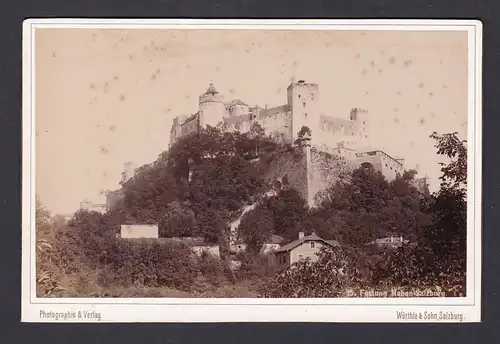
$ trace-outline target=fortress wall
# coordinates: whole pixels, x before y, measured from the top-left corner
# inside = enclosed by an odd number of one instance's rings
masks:
[[[232,117],[233,116],[239,116],[244,115],[249,113],[249,107],[250,106],[237,104],[232,106],[228,109],[228,115]]]
[[[371,152],[366,152],[358,154],[357,163],[359,165],[366,163],[371,163],[375,169],[382,172],[386,179],[390,181],[394,179],[398,173],[403,174],[404,170],[404,166],[393,158],[387,154],[382,151],[373,151]]]
[[[283,140],[287,143],[291,143],[293,135],[292,134],[292,114],[288,105],[284,105],[282,106],[265,109],[258,109],[256,119],[257,117],[258,122],[264,129],[266,133],[270,135],[274,133],[278,133],[282,134]]]
[[[269,171],[266,177],[267,181],[271,183],[277,180],[281,181],[286,175],[290,186],[296,189],[301,194],[304,199],[307,199],[307,174],[306,155],[299,149],[292,150],[283,152],[276,156],[270,165]]]
[[[358,141],[359,131],[358,122],[347,119],[338,118],[334,118],[324,115],[320,115],[319,123],[316,129],[310,128],[313,130],[312,135],[315,143],[324,145],[335,146],[339,143],[344,141],[353,144]]]
[[[321,114],[320,119],[320,129],[334,134],[338,133],[348,137],[351,136],[357,136],[359,132],[358,123],[352,120],[340,118],[335,118]]]
[[[382,172],[388,181],[395,179],[397,174],[398,174],[402,175],[404,172],[404,168],[403,164],[402,164],[383,152],[382,152],[381,156]]]
[[[303,198],[309,201],[311,206],[317,205],[317,201],[318,193],[324,190],[338,181],[341,174],[354,168],[354,162],[342,159],[337,156],[322,152],[312,148],[310,152],[310,161],[307,165],[306,154],[298,149],[291,151],[284,152],[275,158],[271,164],[267,177],[268,182],[279,180],[286,176],[291,186],[299,191]],[[306,181],[309,177],[309,183]]]
[[[357,158],[355,149],[349,148],[347,147],[351,147],[351,145],[347,145],[343,146],[344,142],[338,142],[339,145],[333,146],[330,144],[323,144],[325,143],[315,144],[314,146],[317,150],[323,152],[334,155],[347,160],[351,161],[355,161]]]
[[[370,164],[377,170],[383,172],[382,156],[382,152],[378,151],[374,151],[372,152],[366,152],[359,154],[357,159],[356,162],[357,165],[360,166],[365,163],[369,163]]]
[[[182,135],[183,136],[198,132],[199,123],[198,118],[198,114],[196,115],[191,117],[184,122],[181,127]]]
[[[224,123],[226,124],[228,132],[229,131],[233,131],[238,130],[242,132],[244,132],[249,131],[252,121],[252,115],[250,114],[242,114],[244,115],[234,116],[224,118]]]
[[[310,165],[310,180],[309,187],[315,206],[319,202],[318,197],[320,192],[323,191],[338,181],[341,174],[350,171],[354,166],[353,162],[346,159],[342,159],[339,155],[326,153],[313,148],[312,147],[310,157],[311,160]]]
[[[182,133],[182,123],[186,120],[187,116],[178,116],[174,118],[173,123],[171,128],[170,139],[170,146],[172,145],[181,137]]]

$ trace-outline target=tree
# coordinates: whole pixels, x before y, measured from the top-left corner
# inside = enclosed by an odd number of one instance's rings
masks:
[[[299,232],[304,230],[304,222],[307,218],[308,210],[307,203],[296,189],[292,188],[286,188],[281,190],[278,194],[269,198],[267,202],[267,207],[273,214],[275,230],[275,234],[280,235],[288,241],[296,240]]]
[[[36,221],[36,288],[37,296],[44,297],[66,290],[59,282],[55,276],[58,271],[57,267],[52,260],[53,243],[55,240],[55,234],[52,228],[50,212],[42,205],[40,198],[36,195],[35,211]]]
[[[312,133],[310,128],[306,126],[302,126],[298,133],[297,134],[298,139],[302,139],[307,133],[310,138],[312,134]]]
[[[189,237],[196,233],[196,221],[194,212],[181,204],[177,200],[169,204],[163,214],[161,215],[159,223],[159,233],[160,237]]]
[[[376,271],[377,279],[391,285],[404,285],[416,288],[435,286],[440,286],[448,296],[464,296],[466,284],[466,217],[467,151],[464,141],[459,140],[456,133],[439,135],[435,131],[430,137],[436,141],[437,153],[448,159],[448,163],[441,163],[442,171],[440,190],[431,195],[424,195],[420,200],[420,206],[426,216],[427,225],[421,225],[421,231],[417,246],[404,247],[398,250],[383,253],[381,261],[383,265],[379,266]],[[398,195],[404,202],[408,197],[406,191]],[[406,190],[412,192],[410,187]]]
[[[455,264],[459,264],[465,272],[467,215],[467,156],[466,141],[459,140],[457,133],[438,135],[435,131],[431,136],[436,142],[437,153],[444,156],[449,159],[449,163],[441,163],[442,169],[441,183],[440,190],[433,195],[432,199],[428,204],[428,210],[433,216],[433,223],[427,227],[424,236],[424,243],[430,246],[438,259]]]
[[[440,179],[451,186],[459,188],[459,187],[463,188],[467,183],[467,155],[466,140],[460,140],[457,132],[440,135],[436,132],[434,132],[429,136],[436,141],[435,147],[437,150],[437,154],[444,156],[450,160],[448,163],[440,163],[442,175]]]
[[[37,235],[43,236],[47,236],[51,234],[51,228],[50,223],[51,217],[50,213],[43,205],[38,195],[36,195],[36,202],[35,217],[36,223]]]
[[[259,253],[266,239],[270,237],[274,232],[274,219],[273,212],[263,204],[258,204],[253,210],[248,212],[242,217],[241,222],[238,228],[238,237],[247,244],[247,250],[254,255]]]
[[[211,208],[207,208],[196,216],[198,227],[198,235],[204,238],[205,241],[213,243],[219,243],[225,239],[221,237],[221,233],[225,233],[227,226],[226,222],[219,213],[215,209]]]

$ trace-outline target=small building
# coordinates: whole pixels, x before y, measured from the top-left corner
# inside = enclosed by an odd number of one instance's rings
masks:
[[[285,240],[280,236],[272,235],[267,239],[265,240],[262,246],[261,251],[263,253],[269,253],[273,252],[277,250],[281,247],[281,243]],[[247,251],[247,244],[241,240],[236,240],[230,247],[230,252],[235,254]]]
[[[218,257],[220,257],[220,250],[219,245],[210,243],[206,243],[204,242],[199,244],[193,245],[191,247],[192,251],[197,255],[201,256],[204,252],[211,255]]]
[[[190,248],[196,255],[201,256],[205,252],[214,256],[220,257],[220,248],[218,244],[214,243],[210,243],[203,240],[203,238],[197,237],[173,237],[171,238],[165,239],[172,242],[181,243],[190,247]]]
[[[284,238],[280,236],[275,235],[271,235],[271,237],[266,240],[263,245],[262,250],[263,253],[269,253],[274,252],[280,249],[281,245],[284,240]]]
[[[377,246],[381,248],[395,248],[400,247],[404,244],[408,244],[410,242],[407,240],[403,239],[402,235],[398,237],[396,236],[388,236],[390,237],[380,238],[375,240],[367,244],[369,245],[373,245]]]
[[[121,225],[120,237],[124,239],[132,239],[153,238],[158,239],[159,235],[158,225],[140,224],[135,225]]]
[[[305,237],[303,232],[300,232],[298,239],[283,246],[276,250],[275,253],[276,259],[279,265],[286,265],[290,266],[303,259],[309,259],[313,262],[318,260],[318,254],[323,247],[338,247],[340,246],[338,242],[334,240],[326,240],[321,238],[313,232],[313,233]]]

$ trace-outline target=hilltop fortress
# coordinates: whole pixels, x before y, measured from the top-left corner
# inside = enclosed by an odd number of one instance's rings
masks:
[[[351,167],[370,166],[380,171],[389,181],[404,172],[404,160],[394,158],[380,149],[371,149],[366,146],[370,136],[370,114],[364,109],[354,108],[344,117],[335,117],[319,112],[320,93],[318,84],[301,81],[291,83],[287,88],[287,100],[286,104],[270,108],[249,105],[239,99],[225,102],[223,95],[219,93],[212,83],[199,98],[199,111],[192,115],[175,117],[171,130],[170,145],[174,144],[179,138],[195,133],[207,125],[216,126],[222,122],[227,131],[248,132],[254,122],[259,123],[268,135],[287,144],[299,143],[303,149],[303,155],[299,156],[289,153],[283,153],[272,167],[269,178],[281,181],[286,177],[287,182],[300,191],[310,206],[314,206],[316,193],[327,187],[337,177],[340,160]],[[299,131],[304,125],[311,130],[312,135],[297,141]]]
[[[285,144],[299,145],[299,155],[296,150],[282,151],[271,163],[266,179],[272,183],[277,182],[286,183],[300,192],[310,207],[316,206],[318,193],[336,181],[342,172],[359,166],[372,167],[381,172],[389,181],[404,172],[404,160],[395,158],[380,149],[367,148],[367,144],[370,137],[370,114],[364,109],[354,108],[344,117],[333,117],[319,111],[319,100],[320,96],[318,84],[301,81],[291,83],[287,88],[287,100],[286,104],[270,108],[266,107],[250,106],[241,100],[225,101],[223,95],[219,93],[212,83],[199,98],[199,107],[197,112],[189,116],[179,116],[174,118],[170,138],[170,146],[183,137],[197,133],[203,128],[209,125],[214,127],[222,123],[226,131],[248,132],[254,123],[258,123],[272,138]],[[133,162],[126,162],[122,175],[122,183],[132,178],[144,168],[155,165],[153,163],[137,168]],[[123,189],[108,191],[106,195],[106,208],[111,209],[123,196]],[[415,186],[421,191],[427,188],[426,177],[414,181]],[[311,136],[307,135],[299,138],[298,133],[304,125],[311,130]]]

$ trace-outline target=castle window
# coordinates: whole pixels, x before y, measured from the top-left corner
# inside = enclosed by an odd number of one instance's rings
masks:
[[[305,101],[303,104],[304,108],[306,105]]]
[[[366,124],[364,120],[363,123],[364,124]]]
[[[307,113],[305,113],[304,116],[307,117]]]

